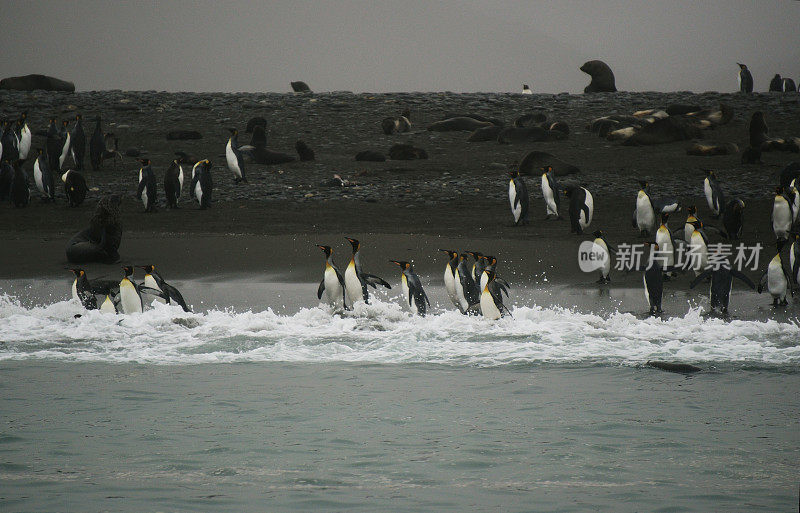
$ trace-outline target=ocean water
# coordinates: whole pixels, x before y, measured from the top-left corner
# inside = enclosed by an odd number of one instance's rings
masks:
[[[249,298],[222,309],[209,301],[194,314],[156,303],[141,315],[119,316],[83,311],[77,303],[36,293],[0,296],[0,511],[785,511],[797,508],[800,473],[800,326],[791,314],[779,318],[738,316],[728,321],[704,316],[700,307],[673,298],[671,317],[649,319],[625,309],[624,292],[599,311],[531,303],[513,305],[512,316],[493,323],[440,308],[425,318],[413,316],[387,295],[344,315],[313,304],[294,286],[274,285],[267,297],[281,299],[272,310],[245,285],[229,288],[186,283],[181,289],[214,291],[216,299],[243,294]],[[668,373],[644,366],[649,359],[692,363],[705,370],[691,375]]]

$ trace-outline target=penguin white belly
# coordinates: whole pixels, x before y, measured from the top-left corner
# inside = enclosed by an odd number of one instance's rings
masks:
[[[674,266],[674,249],[669,231],[666,227],[660,227],[656,234],[655,242],[658,244],[661,256],[666,266],[670,268]]]
[[[689,245],[690,250],[689,254],[692,259],[691,263],[696,276],[702,273],[707,265],[707,247],[699,231],[692,234],[691,241]]]
[[[600,267],[601,274],[603,278],[608,278],[610,271],[611,264],[610,260],[610,255],[606,243],[601,238],[597,238],[594,242],[594,251],[599,255],[603,255],[603,263],[601,269]]]
[[[202,187],[199,181],[198,181],[195,186],[194,194],[198,202],[198,203],[202,203],[202,199],[203,195]]]
[[[76,278],[73,282],[71,289],[72,297],[76,301],[80,302],[80,299],[77,292],[77,280]]]
[[[454,279],[455,290],[459,308],[462,312],[466,312],[470,305],[465,295],[460,277],[460,273],[458,269],[456,269]]]
[[[105,299],[101,305],[100,307],[100,311],[104,313],[112,313],[116,314],[116,309],[113,303],[108,295],[106,295]]]
[[[794,270],[795,262],[797,257],[795,256],[798,249],[798,245],[800,244],[797,240],[791,244],[789,251],[789,266],[790,270]],[[800,282],[797,283],[800,284]]]
[[[512,179],[509,183],[509,192],[508,190],[510,204],[515,223],[519,222],[522,212],[521,202],[515,206],[517,195],[516,188]]]
[[[147,187],[145,187],[142,191],[140,198],[146,210],[148,208],[149,202],[149,198],[147,192]],[[141,183],[141,178],[140,181]]]
[[[494,299],[488,289],[484,287],[480,300],[481,313],[487,320],[496,320],[501,318],[501,313],[494,301]]]
[[[68,132],[67,135],[65,143],[62,149],[62,152],[60,157],[59,158],[59,167],[63,167],[64,161],[65,161],[69,151],[71,142],[70,135]]]
[[[800,214],[800,191],[793,187],[794,193],[795,191],[792,212],[793,222],[796,222]]]
[[[364,301],[363,293],[361,283],[356,273],[354,261],[353,263],[352,259],[346,270],[344,278],[347,298],[350,304],[353,305],[359,301]]]
[[[144,279],[143,286],[154,289],[160,292],[163,292],[154,278],[151,274],[146,274]],[[147,302],[148,304],[152,303],[152,299],[154,298],[161,303],[166,304],[166,300],[154,294],[147,292]]]
[[[242,174],[238,164],[238,159],[234,152],[231,143],[230,138],[226,146],[226,155],[227,163],[229,168],[234,174],[237,178],[241,178]]]
[[[787,288],[787,283],[780,260],[778,259],[773,259],[770,263],[768,269],[767,280],[768,290],[773,297],[781,300],[781,301],[785,299]]]
[[[401,286],[403,294],[403,301],[404,307],[408,306],[409,308],[413,304],[410,295],[410,290],[408,286],[406,274],[402,274],[401,281]]]
[[[793,217],[789,204],[782,197],[779,201],[777,197],[774,203],[772,215],[773,225],[773,229],[776,237],[780,239],[786,239],[791,229]]]
[[[142,304],[140,295],[131,282],[127,279],[123,279],[120,283],[120,304],[122,313],[128,314],[135,313],[142,313]]]
[[[709,208],[715,215],[719,213],[717,208],[715,208],[713,198],[713,192],[708,178],[705,178],[704,183],[704,191],[707,202]]]
[[[558,215],[557,211],[557,207],[555,203],[554,194],[552,190],[545,174],[543,174],[542,177],[542,184],[541,184],[543,196],[545,200],[547,212],[547,215]]]
[[[647,230],[649,232],[652,228],[655,222],[655,214],[649,198],[643,191],[639,191],[637,198],[636,209],[637,228],[641,231]]]
[[[27,159],[31,144],[31,139],[32,135],[26,123],[22,129],[21,133],[21,137],[19,145],[19,159]]]
[[[448,264],[444,272],[444,282],[445,286],[448,296],[455,306],[459,305],[455,290],[455,286],[453,274],[451,271],[449,264]]]
[[[182,191],[184,183],[184,172],[182,166],[179,166],[178,176],[179,186],[178,194],[177,195],[177,196],[179,200],[182,195]]]
[[[335,306],[343,301],[343,292],[339,281],[335,271],[332,267],[327,266],[324,275],[325,294],[328,303]]]
[[[650,299],[649,292],[647,284],[647,278],[645,273],[643,276],[644,293],[648,306],[652,306]]]
[[[37,159],[34,164],[34,177],[36,186],[39,191],[43,194],[45,194],[44,186],[43,181],[43,175],[39,163],[39,159]]]
[[[588,217],[582,208],[579,218],[580,227],[584,230],[591,224],[593,216],[593,198],[590,192],[584,188],[585,194],[585,204],[588,209]]]
[[[482,290],[487,286],[488,280],[488,274],[484,271],[481,275],[479,279],[479,286],[480,290]]]
[[[688,243],[689,242],[691,241],[691,237],[693,232],[695,228],[692,224],[686,223],[684,227],[684,241]]]

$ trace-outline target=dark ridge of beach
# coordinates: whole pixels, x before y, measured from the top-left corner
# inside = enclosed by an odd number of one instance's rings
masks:
[[[591,95],[410,93],[380,94],[325,93],[305,94],[246,93],[218,94],[103,91],[74,94],[0,91],[1,116],[10,119],[27,109],[32,132],[45,130],[48,117],[69,118],[81,112],[89,136],[95,115],[102,115],[104,130],[118,135],[122,153],[133,148],[152,160],[159,185],[159,211],[146,215],[136,195],[138,163],[130,156],[115,168],[109,161],[101,172],[84,171],[91,191],[80,208],[67,209],[59,184],[56,205],[40,203],[34,189],[32,203],[23,210],[0,204],[0,234],[6,242],[0,277],[59,276],[67,265],[63,249],[69,236],[86,226],[98,198],[105,193],[122,193],[124,237],[120,251],[124,262],[155,262],[171,276],[192,277],[281,270],[297,279],[315,279],[322,256],[313,243],[331,244],[343,265],[348,255],[344,235],[363,238],[366,261],[390,274],[394,271],[384,258],[413,259],[421,272],[438,278],[445,262],[438,247],[494,253],[522,279],[534,281],[545,272],[550,279],[591,283],[596,277],[577,273],[577,246],[584,237],[569,234],[569,221],[546,221],[538,176],[526,178],[531,198],[531,225],[512,228],[507,196],[507,173],[530,150],[546,151],[582,169],[561,181],[578,181],[595,195],[595,219],[588,232],[602,228],[613,244],[642,242],[630,225],[639,178],[650,181],[652,197],[675,196],[685,205],[696,204],[702,220],[714,224],[703,194],[703,168],[715,168],[728,198],[741,197],[747,202],[743,243],[766,245],[761,261],[765,266],[775,245],[769,218],[777,171],[800,157],[794,153],[763,153],[763,165],[741,165],[739,155],[707,157],[686,156],[689,141],[642,147],[621,146],[590,133],[585,126],[595,117],[681,103],[713,108],[724,102],[735,109],[732,122],[704,133],[704,142],[734,142],[742,149],[747,146],[747,123],[753,111],[764,111],[772,137],[800,136],[800,95],[772,93],[746,95],[719,93],[608,93]],[[424,127],[450,113],[475,113],[512,123],[515,116],[538,111],[570,125],[569,139],[561,141],[503,145],[496,142],[467,143],[468,132],[428,132]],[[244,126],[254,115],[267,118],[268,148],[294,155],[294,141],[302,139],[317,153],[315,161],[266,166],[247,163],[248,184],[235,185],[223,159],[229,127],[239,127],[241,145],[250,142]],[[214,206],[200,212],[185,187],[180,210],[164,209],[163,173],[177,150],[214,161]],[[410,143],[427,151],[429,160],[356,162],[354,154],[365,149],[386,153],[394,143]],[[386,136],[379,127],[382,117],[398,115],[406,107],[411,110],[412,132]],[[201,140],[168,141],[165,134],[172,130],[198,130]],[[352,187],[334,187],[328,183],[335,173],[352,182]],[[684,213],[674,215],[671,227],[683,226]],[[117,266],[88,266],[104,275]],[[44,137],[34,135],[32,148],[44,145]]]

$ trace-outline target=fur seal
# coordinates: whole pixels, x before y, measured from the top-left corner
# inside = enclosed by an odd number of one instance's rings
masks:
[[[440,132],[455,131],[469,131],[471,132],[479,128],[491,126],[495,124],[486,121],[482,121],[469,117],[455,117],[439,121],[433,123],[427,127],[427,131],[436,131]]]
[[[566,163],[550,153],[539,151],[531,151],[524,156],[518,168],[520,174],[531,176],[540,176],[543,168],[551,167],[555,176],[564,176],[579,173],[580,169],[573,165]]]
[[[767,142],[768,136],[768,130],[763,113],[759,111],[755,111],[751,116],[750,122],[748,127],[750,147],[760,149],[763,143]]]
[[[382,162],[386,161],[386,156],[379,152],[371,150],[366,150],[360,152],[356,154],[355,159],[357,161],[361,161]]]
[[[504,121],[496,118],[492,118],[478,114],[474,113],[447,113],[442,119],[447,119],[461,117],[465,117],[474,119],[479,121],[491,123],[498,126],[503,126],[505,125]]]
[[[418,148],[405,144],[394,144],[389,150],[389,157],[393,160],[403,160],[426,159],[428,158],[427,152],[423,148]]]
[[[493,125],[476,129],[476,130],[471,133],[466,142],[475,142],[496,141],[500,132],[504,129],[502,128],[504,127]]]
[[[737,145],[733,143],[726,143],[714,145],[706,145],[698,143],[695,143],[686,150],[687,155],[700,156],[706,156],[727,155],[740,153]]]
[[[701,132],[699,128],[678,118],[670,116],[662,119],[658,119],[644,126],[630,137],[624,140],[622,144],[631,146],[638,145],[653,145],[693,139],[701,137]]]
[[[251,151],[253,157],[253,161],[258,164],[270,165],[281,164],[295,161],[295,157],[287,154],[272,151],[266,148],[266,143],[267,139],[265,130],[263,126],[255,125],[250,145],[254,148]]]
[[[678,104],[670,104],[664,109],[667,114],[671,116],[678,115],[683,115],[695,112],[701,111],[702,107],[696,105]]]
[[[560,140],[568,138],[566,134],[557,130],[550,130],[538,126],[523,128],[510,127],[502,129],[496,138],[500,144],[535,142]]]
[[[119,261],[118,249],[122,238],[122,229],[120,221],[121,215],[120,209],[121,195],[107,195],[99,200],[94,213],[87,228],[75,234],[67,243],[66,254],[68,261],[72,263],[82,263],[96,262],[109,264]]]
[[[295,145],[295,148],[298,154],[301,161],[311,161],[315,160],[315,154],[313,150],[302,140],[298,140]]]
[[[776,74],[771,80],[769,86],[769,92],[780,92],[784,89],[782,88],[783,84],[783,80],[780,74]]]
[[[311,92],[310,88],[305,82],[301,81],[294,81],[290,83],[290,84],[294,92],[304,92],[309,93]]]
[[[548,120],[545,114],[538,112],[535,113],[530,113],[522,115],[516,118],[513,123],[514,127],[522,128],[536,125],[540,125]]]
[[[405,109],[400,117],[387,117],[382,120],[381,124],[384,134],[389,135],[396,133],[401,133],[410,131],[411,124],[410,119],[410,109]]]
[[[598,60],[592,60],[583,64],[579,69],[591,76],[591,83],[584,88],[584,93],[609,92],[616,92],[615,79],[614,75],[610,67],[602,61]]]
[[[252,133],[255,126],[262,126],[266,128],[267,124],[267,120],[262,117],[254,117],[247,121],[246,129],[246,133]]]

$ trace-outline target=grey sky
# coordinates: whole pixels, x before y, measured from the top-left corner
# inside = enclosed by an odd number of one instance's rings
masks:
[[[765,90],[775,72],[800,80],[800,1],[742,0],[688,2],[666,1],[561,1],[556,2],[357,0],[321,1],[167,1],[149,2],[0,0],[3,25],[0,37],[0,76],[44,73],[75,82],[77,90],[110,89],[189,91],[289,91],[290,80],[305,80],[315,91],[519,91],[524,81],[537,92],[581,92],[589,78],[577,69],[584,61],[597,58],[606,61],[615,72],[618,89],[637,91],[735,91],[737,62],[747,63],[754,76],[756,90]]]

